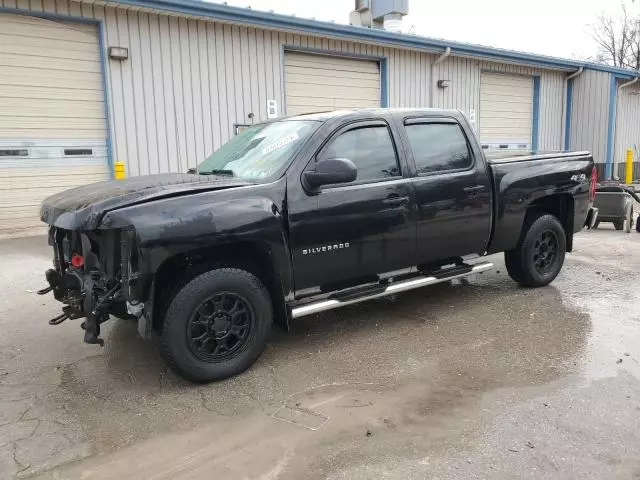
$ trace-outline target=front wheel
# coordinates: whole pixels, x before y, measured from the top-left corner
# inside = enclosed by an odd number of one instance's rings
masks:
[[[240,373],[252,365],[264,349],[273,321],[271,300],[267,289],[259,279],[249,272],[232,268],[220,268],[201,274],[184,285],[173,298],[165,316],[160,343],[160,352],[167,365],[184,378],[196,382],[205,382],[222,379]]]
[[[548,214],[543,214],[526,223],[524,234],[515,249],[505,252],[505,261],[508,273],[517,282],[522,285],[532,287],[539,287],[547,285],[555,279],[563,266],[566,250],[566,236],[563,227],[555,216]]]

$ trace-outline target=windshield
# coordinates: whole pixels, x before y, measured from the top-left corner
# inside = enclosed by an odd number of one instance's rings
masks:
[[[228,175],[251,181],[263,181],[275,177],[286,167],[297,150],[315,130],[321,123],[313,121],[299,121],[291,120],[250,127],[230,140],[197,166],[197,173],[204,175],[209,174]]]

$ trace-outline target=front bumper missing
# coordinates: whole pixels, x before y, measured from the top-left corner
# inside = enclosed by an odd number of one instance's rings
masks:
[[[584,224],[588,229],[592,229],[597,221],[598,217],[599,209],[595,207],[590,207],[589,211]]]

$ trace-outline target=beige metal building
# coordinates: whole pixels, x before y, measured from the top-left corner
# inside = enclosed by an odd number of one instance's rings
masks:
[[[467,114],[485,148],[555,150],[566,148],[592,150],[597,161],[612,168],[629,146],[640,143],[639,96],[633,85],[622,87],[639,73],[579,62],[280,15],[193,0],[153,0],[87,1],[71,0],[0,0],[0,235],[28,234],[38,227],[38,203],[46,196],[71,186],[111,178],[114,161],[125,161],[129,176],[188,170],[236,133],[237,128],[270,118],[319,110],[381,106],[458,108]]]

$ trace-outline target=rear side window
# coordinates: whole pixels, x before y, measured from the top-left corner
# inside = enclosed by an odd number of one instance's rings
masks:
[[[452,123],[426,123],[405,125],[405,127],[413,154],[418,175],[445,171],[466,169],[472,165],[472,160],[465,137],[459,125]]]
[[[374,126],[353,129],[343,133],[334,139],[320,154],[318,160],[334,158],[345,158],[351,160],[357,168],[357,181],[373,181],[401,175],[395,151],[388,128],[384,126]]]

